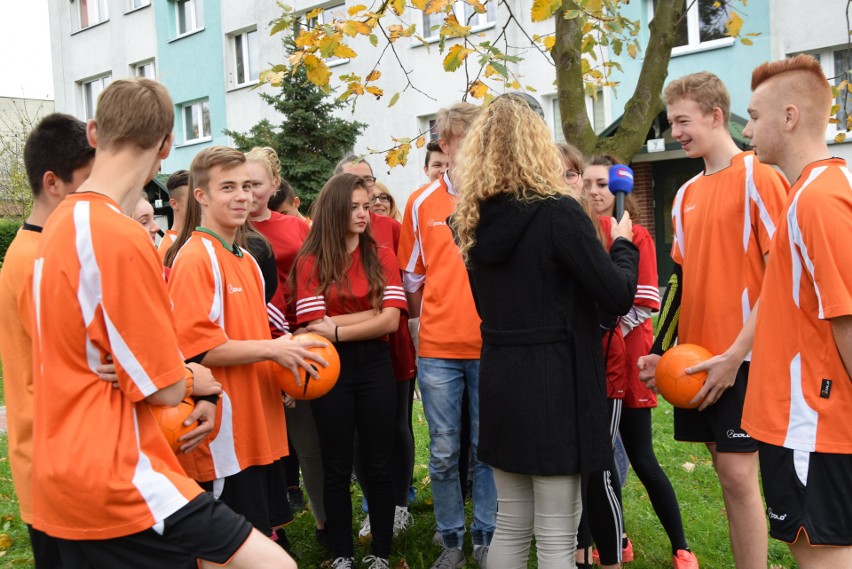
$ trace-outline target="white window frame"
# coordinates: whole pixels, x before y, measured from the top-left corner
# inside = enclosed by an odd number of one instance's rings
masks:
[[[135,77],[144,77],[150,79],[156,79],[157,75],[156,65],[154,59],[147,60],[138,62],[132,65],[132,75]],[[150,69],[150,75],[145,71]]]
[[[111,74],[107,73],[96,77],[83,80],[79,82],[82,105],[82,114],[85,120],[95,119],[98,95],[111,83]]]
[[[257,28],[254,28],[235,33],[230,35],[231,57],[231,61],[233,66],[232,79],[234,87],[241,87],[258,83],[260,70],[259,36]],[[242,60],[243,74],[242,80],[240,79],[239,72],[241,60]],[[254,48],[254,53],[251,52],[252,44]],[[248,39],[251,34],[254,40]]]
[[[835,69],[835,52],[845,50],[846,46],[841,45],[811,53],[810,54],[818,57],[821,66],[825,75],[828,79],[830,84],[834,85],[840,82],[833,79],[838,75],[844,71]],[[852,128],[848,129],[844,125],[831,123],[826,127],[826,141],[833,144],[836,135],[843,133],[847,134],[847,141],[852,141]],[[837,104],[837,98],[832,98],[832,105]],[[849,100],[852,104],[852,93],[848,93]],[[798,53],[788,54],[792,57]],[[831,118],[837,118],[833,114]],[[852,80],[852,76],[848,79]]]
[[[671,53],[672,57],[726,47],[732,46],[735,42],[735,38],[731,37],[724,37],[712,40],[702,42],[700,38],[700,31],[699,4],[700,0],[686,0],[686,5],[688,8],[686,15],[687,29],[687,39],[688,43],[685,45],[673,47]],[[647,4],[648,10],[648,21],[653,20],[654,14],[655,4],[654,0],[650,0]],[[711,2],[714,0],[702,0]]]
[[[316,26],[321,26],[332,22],[334,13],[338,11],[342,17],[347,17],[345,2],[338,0],[337,3],[325,6],[320,14],[315,18],[306,21],[308,27],[312,28]],[[340,65],[346,63],[351,60],[344,58],[332,57],[325,59],[326,65],[330,67]]]
[[[151,5],[151,0],[128,0],[128,5],[127,12],[131,12]]]
[[[109,19],[108,12],[108,0],[76,0],[77,6],[75,10],[76,14],[76,30],[78,31],[90,28],[106,21]],[[83,14],[85,9],[86,17],[85,19],[86,25],[83,25],[84,21]]]
[[[210,119],[209,104],[209,99],[206,98],[186,103],[181,106],[181,116],[183,123],[184,144],[191,144],[208,141],[212,140],[212,132],[205,132],[204,129],[204,109],[207,108],[208,127],[212,131],[212,124]],[[192,137],[191,128],[197,120],[199,130],[199,136]],[[192,121],[187,121],[187,111],[191,111]]]
[[[601,106],[603,117],[600,125],[595,119],[595,109],[596,99],[588,95],[585,98],[585,104],[588,117],[592,128],[597,135],[601,132],[609,125],[611,112],[607,90],[604,88],[598,88],[597,100]],[[550,125],[553,133],[554,141],[558,143],[565,141],[561,125],[561,115],[558,104],[558,96],[554,93],[549,96],[550,100]]]
[[[486,6],[486,12],[479,14],[473,12],[473,7],[465,2],[456,2],[453,6],[454,14],[460,25],[468,25],[468,17],[472,14],[470,22],[471,32],[479,32],[496,26],[497,8],[497,0],[489,0]],[[430,14],[422,12],[420,24],[422,36],[429,44],[440,40],[440,27],[444,22],[446,16],[445,12]],[[430,29],[436,25],[440,26],[434,30]]]
[[[204,29],[204,19],[203,0],[175,0],[175,23],[176,37],[181,37],[195,33]],[[188,11],[186,14],[186,29],[181,32],[181,10],[184,5]]]

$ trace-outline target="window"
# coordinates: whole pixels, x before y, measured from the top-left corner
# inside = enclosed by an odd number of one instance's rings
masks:
[[[84,116],[86,120],[94,119],[96,111],[98,98],[100,94],[111,82],[111,75],[105,75],[100,77],[90,80],[81,83]]]
[[[208,100],[207,99],[184,105],[182,108],[182,112],[184,124],[184,142],[187,143],[199,141],[211,138],[211,129]]]
[[[324,8],[322,12],[315,18],[307,20],[307,27],[310,29],[332,23],[335,20],[340,20],[348,18],[345,3],[343,2]],[[328,57],[325,61],[327,65],[334,65],[346,62],[348,59],[333,57]]]
[[[129,0],[129,6],[128,10],[133,10],[141,8],[150,5],[151,0]]]
[[[188,34],[203,29],[203,0],[176,0],[177,21],[177,36]]]
[[[154,60],[147,60],[149,61],[140,62],[132,66],[133,76],[138,77],[142,77],[152,79],[156,79],[156,73],[155,69]]]
[[[819,52],[809,54],[819,61],[827,78],[834,86],[838,86],[844,81],[852,81],[852,55],[847,48],[837,49],[832,48]],[[834,102],[838,107],[837,113],[832,115],[832,119],[837,119],[837,123],[829,124],[826,133],[826,140],[833,140],[838,133],[848,133],[852,130],[852,126],[849,122],[852,118],[852,96],[847,87],[839,90]],[[798,54],[794,53],[790,57]]]
[[[672,54],[677,55],[711,48],[733,45],[734,39],[726,35],[726,25],[731,15],[732,9],[729,5],[730,1],[708,0],[688,0],[687,5],[687,11],[678,24]],[[657,2],[651,2],[651,19]]]
[[[78,30],[84,29],[102,22],[108,20],[107,0],[78,0],[77,4],[78,8],[77,13],[78,18],[77,27]]]
[[[496,20],[496,12],[497,0],[488,0],[485,4],[486,12],[481,14],[476,13],[472,5],[465,2],[460,2],[454,3],[453,13],[458,21],[463,25],[471,26],[473,30],[479,30],[493,25]],[[439,32],[440,28],[444,23],[447,16],[446,12],[440,11],[440,12],[429,14],[423,13],[423,27],[422,34],[424,38],[430,39],[439,37]]]
[[[607,127],[605,114],[604,95],[602,89],[598,89],[595,97],[587,96],[585,101],[587,113],[593,130],[598,134]],[[554,96],[552,103],[552,109],[554,140],[559,143],[566,142],[562,128],[562,122],[558,98]]]
[[[259,68],[258,35],[257,29],[232,36],[232,41],[234,58],[235,85],[244,85],[258,80],[259,76]]]

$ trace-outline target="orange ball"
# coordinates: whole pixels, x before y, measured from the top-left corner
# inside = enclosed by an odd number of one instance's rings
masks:
[[[689,404],[702,387],[707,377],[707,372],[701,372],[694,374],[686,374],[684,370],[712,357],[711,353],[703,347],[693,344],[680,344],[673,347],[664,353],[658,363],[656,370],[656,385],[660,392],[666,400],[676,407],[688,409],[697,407],[702,403]]]
[[[175,407],[161,406],[151,406],[151,410],[169,444],[174,451],[178,452],[181,446],[186,443],[177,440],[182,436],[194,429],[198,426],[197,421],[187,426],[184,425],[184,421],[193,411],[195,407],[195,403],[191,398],[187,397]]]
[[[291,338],[295,341],[300,342],[316,340],[325,343],[322,347],[308,348],[311,352],[315,353],[328,362],[328,367],[323,367],[308,360],[306,361],[318,372],[319,378],[312,378],[303,367],[299,367],[299,380],[301,386],[297,384],[296,379],[291,371],[273,362],[272,366],[277,383],[286,394],[298,400],[309,400],[321,397],[329,392],[337,382],[340,372],[340,361],[339,356],[332,342],[321,336],[313,333],[299,334]]]

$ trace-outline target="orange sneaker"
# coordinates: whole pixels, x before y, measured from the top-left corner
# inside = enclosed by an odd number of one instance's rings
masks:
[[[683,550],[678,550],[677,553],[673,558],[673,565],[674,569],[699,569],[699,563],[697,557],[691,551]]]
[[[628,538],[627,545],[622,550],[622,558],[621,563],[626,563],[634,561],[634,552],[632,543]],[[593,563],[597,565],[601,565],[599,551],[595,548],[592,554]]]

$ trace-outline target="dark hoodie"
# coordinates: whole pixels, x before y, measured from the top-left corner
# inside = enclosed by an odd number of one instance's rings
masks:
[[[608,255],[598,240],[592,222],[572,197],[542,199],[526,203],[505,194],[482,203],[475,244],[469,252],[469,278],[482,323],[483,344],[480,373],[480,420],[479,459],[508,472],[538,475],[564,475],[605,469],[611,460],[604,374],[596,307],[619,315],[631,308],[636,289],[638,250],[628,239],[616,239]]]

